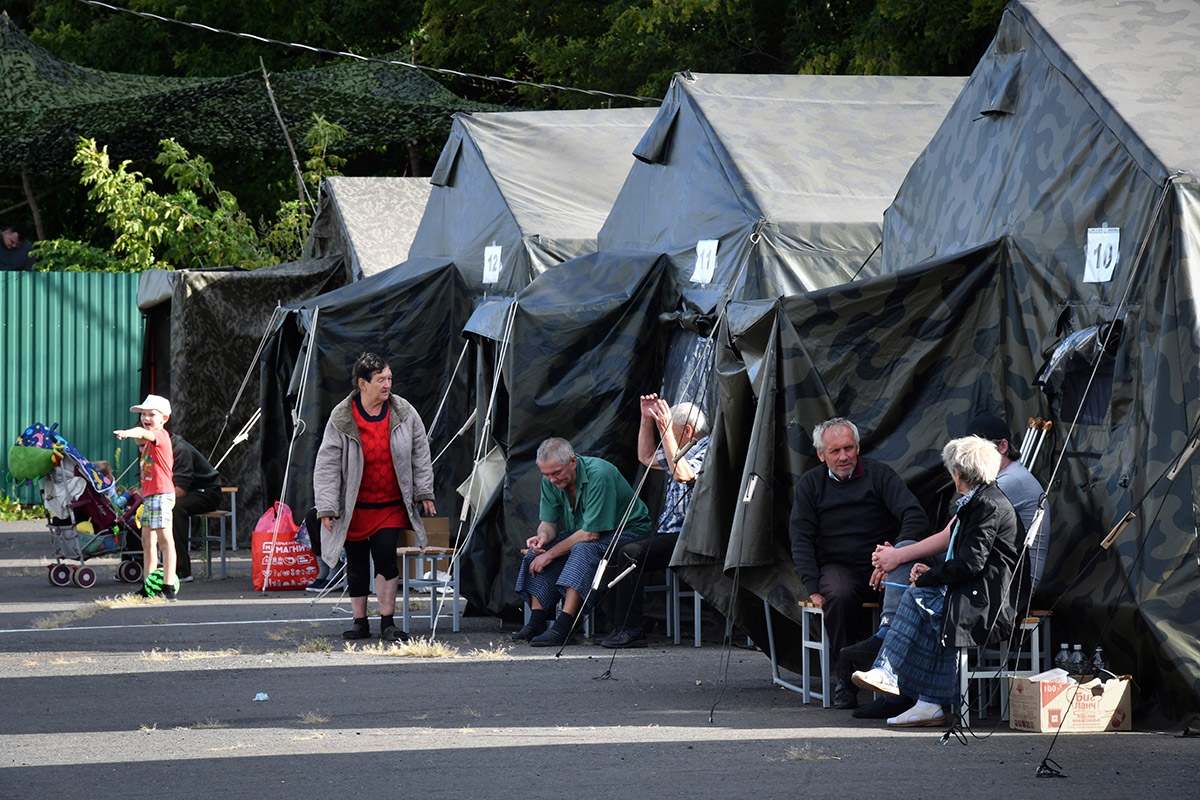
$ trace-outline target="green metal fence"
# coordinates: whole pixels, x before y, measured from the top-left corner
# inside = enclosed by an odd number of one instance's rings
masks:
[[[24,502],[41,502],[38,493],[28,485],[14,486],[7,476],[7,451],[20,433],[33,422],[58,423],[58,432],[90,460],[107,460],[126,468],[135,454],[132,445],[115,439],[112,430],[137,424],[128,407],[138,402],[143,344],[143,320],[137,305],[139,274],[0,272],[0,340],[4,344],[0,364],[0,441],[3,445],[6,492]],[[132,471],[121,483],[136,482]]]

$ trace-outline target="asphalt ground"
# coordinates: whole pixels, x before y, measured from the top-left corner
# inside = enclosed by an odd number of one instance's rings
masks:
[[[1011,732],[994,715],[957,739],[929,729],[895,731],[841,711],[803,704],[799,695],[773,686],[767,656],[754,649],[680,645],[653,634],[649,648],[611,651],[585,641],[556,652],[510,644],[511,626],[489,617],[464,617],[459,633],[439,621],[435,639],[445,654],[428,658],[343,642],[348,602],[331,596],[315,602],[312,592],[252,592],[247,550],[233,554],[229,580],[204,579],[202,560],[178,602],[121,599],[134,588],[114,580],[116,557],[92,559],[100,578],[92,588],[53,587],[45,578],[52,544],[44,525],[0,522],[0,798],[367,798],[399,796],[441,798],[709,797],[818,798],[1066,798],[1199,797],[1195,772],[1200,739],[1177,731],[1052,735]],[[1049,757],[1063,777],[1039,777],[1039,767]],[[414,621],[414,634],[428,634],[428,620]]]

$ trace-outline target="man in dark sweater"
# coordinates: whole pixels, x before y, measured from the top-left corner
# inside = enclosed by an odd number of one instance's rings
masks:
[[[884,464],[859,458],[859,433],[855,425],[845,418],[833,418],[814,427],[813,440],[822,466],[805,473],[797,482],[790,524],[793,562],[812,602],[823,609],[825,631],[837,673],[833,705],[847,710],[857,707],[857,691],[851,681],[852,665],[839,658],[842,647],[861,638],[864,629],[869,633],[869,618],[860,606],[870,598],[871,556],[877,545],[906,538],[921,539],[926,535],[927,517],[920,505],[899,476]]]
[[[177,434],[171,434],[174,457],[173,479],[176,498],[173,520],[173,535],[175,540],[177,557],[176,573],[182,583],[193,580],[189,550],[189,516],[215,511],[221,503],[221,478],[207,459],[192,445]]]

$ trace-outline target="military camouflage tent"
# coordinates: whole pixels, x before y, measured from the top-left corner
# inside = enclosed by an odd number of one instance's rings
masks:
[[[963,84],[963,79],[863,76],[726,75],[684,73],[676,76],[655,120],[637,145],[635,163],[599,235],[600,250],[635,250],[667,254],[683,298],[662,384],[664,395],[677,400],[704,397],[703,379],[683,385],[689,374],[696,374],[695,336],[708,334],[725,300],[767,298],[834,285],[879,273],[882,216],[907,170],[937,128]],[[711,364],[705,363],[698,374],[706,375]],[[712,397],[700,405],[712,409]]]
[[[547,268],[596,249],[596,237],[631,166],[633,147],[655,115],[652,108],[456,114],[451,132],[430,180],[434,187],[411,248],[412,255],[452,258],[476,294],[512,296]]]
[[[780,614],[799,620],[797,601],[807,598],[792,565],[788,524],[793,485],[801,473],[819,465],[809,437],[813,423],[838,415],[850,416],[860,428],[865,455],[894,466],[934,516],[947,505],[949,484],[939,463],[947,431],[962,432],[973,414],[1001,411],[998,396],[1006,365],[1031,356],[1007,347],[1004,324],[1013,279],[1003,246],[994,245],[939,263],[887,274],[836,287],[769,300],[733,302],[719,334],[717,373],[721,399],[708,455],[673,563],[679,573],[756,641],[766,641],[763,598]],[[775,623],[780,664],[800,669],[799,626]]]
[[[1200,706],[1196,464],[1191,461],[1172,482],[1165,475],[1179,451],[1196,436],[1200,410],[1200,340],[1193,259],[1200,237],[1196,152],[1191,129],[1200,103],[1200,80],[1192,67],[1200,40],[1200,6],[1180,0],[1153,5],[1067,0],[1032,0],[1010,4],[993,44],[899,190],[885,217],[882,278],[732,311],[721,373],[725,403],[694,513],[720,520],[711,531],[691,527],[686,550],[675,554],[686,577],[719,597],[736,593],[752,636],[757,634],[751,610],[761,596],[787,614],[800,591],[786,564],[787,493],[796,474],[816,464],[806,430],[834,413],[850,416],[862,425],[865,453],[891,463],[927,500],[937,495],[937,447],[976,413],[997,412],[1012,422],[1018,439],[1028,417],[1050,417],[1055,425],[1050,455],[1034,466],[1049,486],[1050,546],[1038,604],[1054,607],[1054,640],[1104,646],[1116,670],[1135,675],[1138,725],[1194,721]],[[1099,542],[1132,509],[1137,516],[1107,550]],[[755,502],[738,503],[757,475]]]
[[[684,73],[676,76],[657,116],[633,152],[637,159],[599,235],[599,249],[667,252],[689,308],[711,315],[728,294],[744,298],[772,297],[835,285],[879,272],[882,216],[911,164],[934,133],[962,87],[964,79],[863,76],[721,75]],[[716,241],[711,253],[698,243]]]
[[[1049,496],[1054,521],[1042,593],[1057,604],[1054,626],[1072,641],[1104,645],[1117,669],[1135,675],[1141,708],[1175,720],[1192,721],[1200,710],[1200,587],[1197,556],[1200,462],[1191,461],[1172,482],[1163,476],[1200,424],[1200,326],[1195,257],[1200,244],[1200,151],[1194,123],[1200,113],[1200,77],[1194,68],[1200,41],[1200,5],[1184,0],[1145,4],[1072,0],[1031,0],[1009,4],[996,37],[946,121],[904,183],[885,219],[885,262],[900,265],[1002,239],[1015,272],[1008,324],[1021,351],[997,385],[995,397],[1017,421],[1038,413],[1056,423],[1055,459],[1061,459]],[[1110,529],[1131,509],[1137,517],[1108,550],[1098,546]]]
[[[625,468],[630,448],[636,442],[638,394],[659,390],[673,400],[694,399],[711,412],[716,398],[709,381],[712,348],[699,338],[709,333],[727,296],[754,299],[836,284],[877,272],[883,213],[908,169],[941,121],[962,86],[963,79],[803,76],[677,75],[659,113],[633,152],[637,158],[599,235],[599,253],[571,266],[570,275],[594,274],[597,281],[655,264],[668,271],[658,324],[635,341],[627,337],[598,343],[607,349],[590,351],[552,326],[526,325],[511,336],[514,353],[527,350],[581,365],[624,360],[628,367],[619,391],[609,382],[620,377],[599,373],[595,383],[580,379],[582,365],[539,387],[540,395],[531,395],[517,356],[505,363],[507,392],[498,401],[493,441],[507,452],[510,468],[503,507],[479,522],[484,537],[514,555],[536,519],[537,482],[530,479],[536,445],[552,429],[588,454],[614,453]],[[475,335],[502,339],[505,303],[481,306],[469,327]],[[586,421],[567,415],[551,426],[545,422],[551,404],[567,410],[586,409]],[[558,313],[569,314],[582,300],[578,293],[560,291]],[[517,564],[508,561],[506,602],[512,602],[512,572]],[[518,295],[518,321],[525,319]]]
[[[438,428],[430,432],[436,454],[466,421],[475,401],[475,373],[490,357],[485,348],[467,349],[459,334],[471,309],[487,298],[509,298],[535,276],[565,259],[595,250],[595,237],[633,161],[631,151],[655,113],[650,109],[491,113],[458,116],[433,176],[429,200],[410,249],[409,259],[351,292],[311,300],[299,318],[288,321],[271,346],[273,355],[264,379],[264,422],[274,443],[270,458],[282,457],[293,432],[287,412],[300,387],[288,366],[299,362],[302,332],[310,329],[313,309],[320,309],[316,324],[318,346],[308,376],[311,392],[302,411],[307,436],[318,436],[334,403],[345,395],[352,358],[367,349],[379,349],[392,365],[396,391],[412,400],[428,425],[444,401]],[[448,451],[438,473],[439,512],[456,517],[458,508],[454,489],[469,474],[472,456],[469,434]],[[319,440],[299,446],[288,497],[300,507],[311,501],[311,469]],[[488,591],[464,574],[464,592],[475,601]],[[273,488],[281,482],[282,463],[265,464]],[[448,265],[459,277],[428,277],[433,265]],[[378,314],[363,314],[361,308],[380,304]],[[446,323],[456,330],[453,337],[444,336]],[[485,270],[489,247],[493,259]]]
[[[277,307],[333,290],[350,280],[342,258],[337,256],[247,271],[237,269],[164,271],[155,269],[142,274],[137,303],[147,318],[146,352],[143,362],[142,392],[154,391],[171,399],[173,412],[168,426],[216,461],[229,449],[234,436],[258,408],[257,372],[251,373],[249,385],[238,396]],[[239,510],[246,510],[243,520],[250,520],[268,506],[258,466],[263,439],[257,427],[248,441],[234,449],[220,469],[224,481],[239,486]],[[248,541],[250,526],[243,526],[239,538]]]
[[[322,183],[318,211],[305,244],[305,258],[344,255],[355,279],[370,276],[399,264],[407,259],[410,246],[427,203],[431,187],[427,179],[416,178],[338,177],[325,178]]]

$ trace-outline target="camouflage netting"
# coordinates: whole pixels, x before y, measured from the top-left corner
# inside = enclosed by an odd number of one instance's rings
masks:
[[[172,136],[188,147],[260,150],[283,150],[286,145],[260,71],[222,78],[172,78],[104,72],[76,66],[37,46],[4,15],[0,22],[0,168],[14,168],[24,163],[32,173],[69,172],[78,137],[94,138],[118,159],[152,158],[159,153],[158,141]],[[418,70],[379,63],[357,62],[270,76],[278,107],[294,139],[308,129],[314,112],[346,128],[349,134],[338,146],[344,153],[445,135],[454,112],[491,109],[488,105],[462,100]]]

